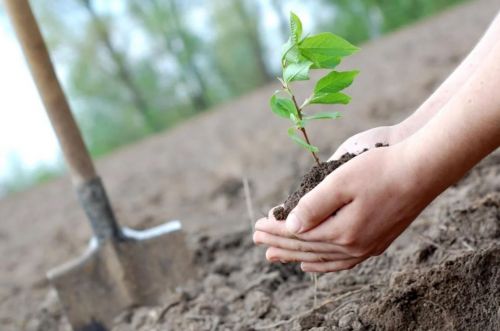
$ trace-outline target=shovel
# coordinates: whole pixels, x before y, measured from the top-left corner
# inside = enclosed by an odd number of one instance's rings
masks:
[[[86,252],[79,258],[48,272],[47,277],[56,290],[68,320],[75,331],[102,331],[111,329],[114,318],[123,310],[134,305],[153,305],[161,303],[162,299],[194,273],[190,253],[185,243],[185,238],[179,221],[170,222],[148,230],[140,231],[120,227],[115,218],[103,184],[96,172],[57,78],[45,44],[27,0],[5,0],[6,8],[14,27],[38,90],[59,141],[75,187],[79,201],[90,222],[94,235]]]

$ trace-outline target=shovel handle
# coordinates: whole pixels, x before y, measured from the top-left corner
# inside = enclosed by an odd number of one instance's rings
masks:
[[[54,129],[73,180],[77,185],[97,177],[96,172],[77,125],[73,117],[67,100],[58,80],[45,43],[29,4],[28,0],[4,0],[6,8],[15,30],[36,85],[49,118]]]
[[[46,46],[31,9],[28,0],[4,0],[8,14],[12,22],[36,85],[52,125],[54,129],[70,172],[81,204],[91,224],[95,236],[99,242],[107,240],[122,240],[123,236],[115,217],[102,182],[97,175],[93,164],[85,145],[78,127],[71,112],[67,100],[58,80]]]

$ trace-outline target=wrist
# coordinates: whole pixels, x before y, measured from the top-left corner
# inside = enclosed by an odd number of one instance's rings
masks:
[[[404,162],[411,182],[420,195],[426,196],[429,203],[440,194],[459,179],[469,168],[463,152],[449,147],[454,147],[455,143],[448,141],[443,142],[436,134],[436,127],[429,127],[425,126],[409,137],[399,146],[401,149],[401,160],[397,162]]]
[[[399,123],[394,126],[393,140],[397,143],[402,141],[411,136],[421,129],[424,126],[438,113],[445,103],[442,97],[432,96],[427,100],[413,113],[405,119]]]
[[[403,194],[407,194],[416,198],[415,203],[426,205],[432,201],[450,185],[452,184],[451,172],[447,171],[443,160],[438,157],[439,151],[431,146],[418,134],[409,137],[400,143],[394,146],[395,157],[393,161],[399,164],[402,173],[400,183]]]
[[[390,128],[389,143],[391,145],[393,145],[399,143],[403,141],[412,135],[417,130],[408,118],[401,122],[391,126]]]

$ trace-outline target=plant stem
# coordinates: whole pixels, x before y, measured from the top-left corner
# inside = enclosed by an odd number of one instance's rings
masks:
[[[298,104],[294,95],[290,90],[289,87],[288,89],[290,92],[292,99],[293,102],[297,110],[299,120],[302,120],[302,114],[301,110],[302,110],[298,105]],[[311,145],[306,131],[304,127],[299,128],[299,129],[302,133],[306,142],[310,145]],[[311,151],[310,151],[318,166],[320,165],[320,161],[318,157],[315,152]]]

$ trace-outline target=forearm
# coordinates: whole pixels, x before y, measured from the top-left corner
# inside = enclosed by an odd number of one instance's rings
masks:
[[[405,138],[415,132],[429,121],[453,96],[468,80],[492,50],[498,40],[500,40],[500,12],[479,42],[469,54],[455,70],[423,104],[410,116],[398,125],[401,129],[400,132],[405,134]]]
[[[460,178],[472,167],[500,145],[500,39],[469,80],[453,97],[440,112],[433,117],[426,125],[409,139],[408,144],[411,154],[407,154],[407,159],[416,165],[416,171],[415,175],[423,188],[430,188],[429,195],[436,196]]]

